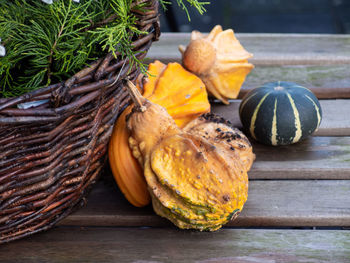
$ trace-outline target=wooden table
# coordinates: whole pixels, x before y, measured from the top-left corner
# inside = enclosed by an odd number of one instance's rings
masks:
[[[254,148],[257,158],[249,175],[250,179],[248,200],[240,217],[215,233],[178,230],[167,221],[155,215],[151,207],[136,208],[129,205],[117,188],[107,167],[103,178],[93,190],[85,207],[68,217],[52,230],[15,242],[0,246],[0,261],[21,262],[206,262],[350,262],[350,92],[350,36],[336,35],[291,35],[239,34],[238,37],[247,50],[255,54],[251,61],[256,67],[247,79],[242,90],[242,94],[266,82],[280,80],[293,81],[312,89],[317,96],[322,99],[323,119],[320,129],[313,136],[295,145],[279,147],[269,147],[254,143]],[[159,59],[165,62],[181,60],[177,48],[178,44],[186,44],[189,38],[189,34],[163,34],[159,42],[154,44],[148,55],[151,60]],[[228,107],[214,102],[213,110],[235,123],[237,127],[242,127],[237,114],[240,100],[235,100]]]

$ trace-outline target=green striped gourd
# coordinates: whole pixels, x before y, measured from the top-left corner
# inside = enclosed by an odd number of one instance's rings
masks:
[[[292,82],[278,81],[265,84],[261,87],[251,90],[242,100],[239,110],[240,118],[243,125],[246,130],[255,140],[268,145],[285,145],[295,143],[308,136],[318,129],[322,118],[322,112],[319,101],[310,90]]]

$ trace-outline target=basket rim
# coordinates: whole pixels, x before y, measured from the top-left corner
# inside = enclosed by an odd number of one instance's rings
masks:
[[[69,214],[84,201],[89,190],[96,181],[101,173],[106,157],[108,143],[115,122],[121,112],[126,108],[130,101],[128,93],[124,87],[122,81],[127,78],[135,80],[139,74],[139,68],[131,67],[128,59],[119,57],[115,60],[112,53],[108,53],[64,82],[55,84],[0,102],[0,244],[19,239],[50,228]],[[153,41],[157,40],[160,34],[158,7],[158,0],[142,0],[137,2],[150,2],[155,11],[151,11],[153,18],[148,14],[137,16],[147,19],[139,23],[140,28],[147,29],[148,34],[139,36],[132,42],[139,58],[144,58]],[[19,103],[42,98],[50,99],[62,96],[63,102],[57,105],[47,103],[45,107],[41,106],[27,109],[19,109],[12,107]],[[63,100],[69,98],[68,102]]]
[[[48,94],[58,89],[65,89],[64,93],[68,93],[69,97],[78,94],[83,91],[77,84],[95,79],[95,81],[99,81],[106,75],[117,68],[123,66],[123,62],[108,68],[108,63],[120,56],[119,52],[114,52],[116,57],[115,58],[112,51],[107,53],[103,56],[87,65],[68,79],[60,82],[51,84],[45,87],[39,88],[15,97],[4,98],[0,98],[0,116],[6,108],[10,108],[19,104],[28,102],[49,99],[53,99]],[[153,23],[153,29],[146,28],[147,34],[144,35],[131,43],[131,45],[135,51],[135,58],[142,59],[146,56],[141,53],[145,53],[149,48],[152,42],[158,40],[160,35],[159,14],[158,10],[159,4],[158,0],[134,0],[131,5],[131,12],[137,14],[135,15],[139,18],[137,26],[142,28]],[[149,7],[143,8],[143,12],[134,8],[138,5],[147,2],[151,3]],[[114,79],[110,76],[104,85],[109,85],[116,81]],[[17,108],[15,112],[29,112],[28,109]],[[92,76],[91,73],[97,70],[100,72],[95,75],[97,76]],[[129,58],[125,58],[126,64],[129,64]],[[58,107],[49,107],[55,109]],[[102,73],[104,69],[106,72]]]

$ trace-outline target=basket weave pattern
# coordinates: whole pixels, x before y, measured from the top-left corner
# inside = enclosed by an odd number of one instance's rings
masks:
[[[76,207],[84,204],[86,195],[89,189],[99,176],[106,159],[107,146],[115,121],[118,116],[127,105],[129,97],[123,86],[123,80],[127,78],[134,81],[139,73],[135,67],[130,68],[128,59],[120,57],[115,58],[111,52],[63,83],[56,84],[26,94],[15,98],[5,99],[0,99],[0,243],[11,241],[49,228],[69,214]],[[149,4],[140,11],[135,8],[131,11],[137,16],[139,29],[150,33],[133,37],[133,44],[136,56],[140,59],[144,58],[152,42],[158,39],[160,33],[158,13],[158,2],[154,0],[141,0],[136,3],[144,2]],[[39,106],[26,109],[18,109],[17,105],[23,103],[43,100],[47,102]]]

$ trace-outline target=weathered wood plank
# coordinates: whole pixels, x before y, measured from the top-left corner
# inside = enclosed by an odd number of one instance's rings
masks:
[[[255,56],[250,61],[256,65],[329,65],[350,64],[350,35],[332,35],[288,34],[241,34],[235,34],[245,48]],[[160,41],[153,44],[148,54],[148,58],[152,60],[157,59],[167,62],[180,60],[180,53],[178,50],[178,45],[187,45],[190,38],[190,33],[163,33],[160,38]]]
[[[265,83],[282,80],[294,82],[310,89],[319,99],[346,98],[350,98],[350,69],[349,65],[321,65],[317,66],[303,65],[268,66],[263,66],[257,65],[248,76],[242,87],[239,98],[241,98],[252,89],[260,86]]]
[[[350,100],[320,100],[321,105],[323,112],[323,120],[318,131],[314,133],[317,136],[350,136],[350,129],[349,131],[350,124]]]
[[[73,228],[59,227],[44,233],[12,243],[0,246],[0,261],[9,262],[124,262],[152,263],[157,262],[195,262],[200,263],[228,262],[247,263],[260,262],[264,263],[271,262],[289,263],[300,262],[316,262],[320,263],[331,262],[344,263],[349,262],[350,254],[350,231],[344,230],[274,230],[228,229],[212,232],[182,231],[175,229],[101,228]]]
[[[293,145],[276,147],[268,146],[253,142],[253,148],[256,155],[256,159],[249,174],[251,179],[350,179],[350,137],[309,137],[303,141]]]
[[[350,98],[350,68],[348,65],[350,62],[350,36],[346,35],[309,35],[287,34],[238,34],[238,37],[242,43],[254,56],[250,61],[256,66],[248,76],[243,86],[239,97],[241,98],[248,91],[265,83],[278,80],[293,81],[311,89],[318,98]],[[159,42],[154,43],[148,54],[148,58],[152,61],[158,59],[166,63],[176,61],[180,62],[180,53],[178,50],[178,45],[183,44],[187,44],[189,40],[189,34],[185,33],[164,33]]]
[[[350,112],[350,100],[320,100],[323,116],[321,124],[318,130],[312,135],[319,136],[350,136],[350,119],[348,115]],[[224,105],[220,103],[212,103],[212,112],[220,115],[231,121],[235,126],[241,129],[242,125],[239,116],[239,105],[242,100],[234,100],[228,105]]]
[[[249,195],[248,200],[240,216],[234,221],[228,223],[228,226],[253,227],[302,227],[325,226],[350,226],[350,180],[314,181],[295,181],[291,180],[275,181],[268,180],[266,181],[250,181],[249,188]],[[117,189],[117,186],[113,185],[100,183],[92,192],[86,207],[69,216],[60,223],[61,225],[90,226],[170,226],[171,223],[155,214],[150,206],[142,208],[136,208],[129,204]]]

